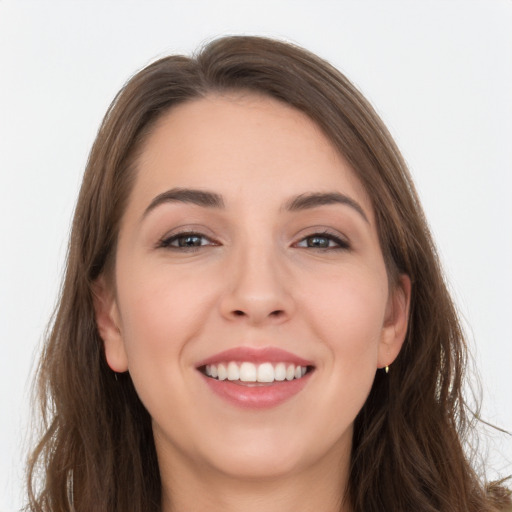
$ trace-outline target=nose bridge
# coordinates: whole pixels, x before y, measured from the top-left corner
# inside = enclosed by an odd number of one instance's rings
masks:
[[[229,263],[226,293],[222,307],[223,313],[231,318],[244,318],[251,323],[281,320],[292,314],[293,302],[289,293],[286,276],[286,268],[279,250],[271,240],[259,241],[252,240],[234,249]]]

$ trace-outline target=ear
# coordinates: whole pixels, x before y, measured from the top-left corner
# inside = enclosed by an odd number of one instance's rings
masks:
[[[378,367],[382,368],[390,365],[398,355],[405,339],[407,331],[411,293],[411,281],[408,275],[402,273],[399,277],[398,282],[390,292],[387,305],[385,321],[379,346],[378,363]]]
[[[93,284],[93,297],[96,323],[99,334],[103,341],[106,359],[109,366],[112,370],[118,373],[124,372],[128,370],[128,362],[121,330],[120,327],[120,318],[115,296],[110,286],[108,286],[105,278],[102,274]]]

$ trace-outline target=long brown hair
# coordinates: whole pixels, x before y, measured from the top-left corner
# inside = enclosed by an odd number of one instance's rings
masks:
[[[340,72],[314,55],[292,45],[258,37],[226,37],[211,42],[194,57],[172,56],[156,61],[135,75],[116,96],[104,119],[89,157],[74,217],[62,293],[40,362],[38,386],[44,430],[28,464],[29,511],[37,512],[79,511],[84,512],[144,512],[159,511],[161,486],[149,415],[139,400],[128,373],[116,376],[108,367],[96,325],[93,306],[94,281],[101,275],[112,276],[119,225],[134,180],[138,152],[159,117],[177,104],[215,92],[251,91],[281,100],[310,116],[354,169],[369,195],[375,212],[381,246],[391,282],[401,273],[409,274],[413,283],[408,334],[403,347],[388,376],[378,371],[369,397],[356,419],[347,496],[355,512],[409,511],[490,512],[510,504],[505,492],[489,492],[476,475],[463,451],[466,435],[472,427],[461,391],[467,354],[462,330],[442,276],[436,251],[407,168],[391,136],[368,102]]]

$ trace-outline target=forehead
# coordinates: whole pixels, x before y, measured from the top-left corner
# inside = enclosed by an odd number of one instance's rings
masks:
[[[327,192],[335,191],[353,194],[371,211],[370,202],[363,187],[353,170],[320,129],[307,115],[284,103],[271,98],[250,93],[234,93],[227,95],[211,95],[176,106],[158,120],[143,147],[137,162],[137,176],[134,194],[155,195],[176,186],[214,190],[238,200],[249,200],[257,195],[265,197],[280,195],[298,195],[306,191]]]

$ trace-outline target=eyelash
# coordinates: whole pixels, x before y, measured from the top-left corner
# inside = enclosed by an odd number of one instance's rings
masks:
[[[205,235],[201,233],[195,232],[180,232],[164,238],[160,240],[156,247],[160,248],[164,248],[181,251],[188,252],[193,252],[198,250],[202,247],[216,245],[218,245]],[[199,245],[189,245],[191,246],[183,245],[184,246],[176,245],[172,245],[173,243],[186,238],[197,238],[208,241],[208,243],[202,243]]]
[[[350,245],[347,241],[332,233],[328,231],[313,233],[303,238],[295,245],[297,246],[301,243],[315,238],[320,239],[324,239],[328,241],[328,245],[330,242],[334,242],[334,246],[321,247],[307,246],[298,246],[301,248],[306,248],[313,249],[319,251],[333,251],[346,250],[350,249]]]
[[[219,245],[205,235],[197,232],[181,232],[162,239],[157,243],[157,248],[163,248],[180,251],[189,252],[198,251],[202,247]],[[295,247],[307,249],[313,249],[319,251],[328,251],[347,250],[351,248],[347,241],[328,231],[323,232],[313,233],[301,239],[298,243],[294,244]],[[298,245],[314,238],[327,240],[328,246],[326,247],[304,246]],[[173,243],[179,243],[179,239],[192,238],[200,239],[208,242],[198,245],[173,245]],[[329,246],[332,241],[336,245]]]

